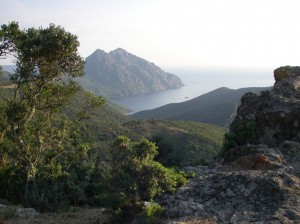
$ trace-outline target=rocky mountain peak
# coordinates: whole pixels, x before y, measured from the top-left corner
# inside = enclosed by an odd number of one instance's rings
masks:
[[[116,54],[119,54],[128,55],[128,52],[125,50],[121,48],[118,48],[114,50],[109,52],[109,54],[114,54],[112,55]]]
[[[108,60],[109,56],[106,52],[100,49],[98,49],[94,51],[91,55],[86,58],[86,62],[89,63],[96,63],[101,61]]]
[[[98,49],[86,59],[85,70],[86,75],[81,81],[84,88],[93,91],[96,89],[104,96],[108,98],[119,97],[143,94],[152,93],[169,89],[178,88],[182,87],[183,84],[179,77],[172,74],[167,73],[157,66],[150,62],[144,59],[134,55],[121,48],[119,48],[108,53],[102,50]]]
[[[100,49],[98,49],[94,51],[89,57],[106,56],[108,54],[104,51]]]

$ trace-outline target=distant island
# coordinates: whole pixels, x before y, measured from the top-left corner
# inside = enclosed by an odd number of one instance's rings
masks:
[[[98,49],[85,59],[85,76],[76,80],[87,90],[90,90],[99,95],[109,98],[113,98],[138,95],[158,92],[170,89],[175,89],[184,86],[180,78],[173,74],[167,73],[153,63],[150,62],[142,58],[136,56],[120,48],[108,53],[102,50]]]

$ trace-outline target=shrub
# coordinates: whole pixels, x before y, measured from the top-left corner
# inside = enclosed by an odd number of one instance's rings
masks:
[[[222,156],[231,149],[238,146],[243,145],[247,143],[251,143],[251,140],[254,136],[254,132],[256,125],[256,123],[252,121],[248,122],[244,123],[246,124],[239,124],[237,125],[228,132],[224,134],[223,149],[222,147],[221,156]]]
[[[152,201],[159,196],[166,192],[173,192],[179,186],[185,183],[186,180],[182,173],[179,172],[174,169],[167,168],[158,162],[154,161],[154,158],[157,153],[157,149],[155,144],[143,138],[140,142],[131,143],[129,139],[123,135],[117,138],[114,148],[112,151],[113,156],[112,161],[111,176],[108,181],[109,191],[107,200],[111,203],[106,206],[113,212],[116,222],[126,222],[142,211],[142,207],[141,202],[146,201]]]
[[[143,209],[138,218],[138,223],[149,224],[155,224],[160,223],[160,221],[162,217],[164,210],[159,204],[155,203],[149,203],[149,204],[143,207]]]

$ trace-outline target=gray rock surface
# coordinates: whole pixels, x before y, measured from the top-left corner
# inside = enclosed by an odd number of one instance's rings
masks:
[[[286,140],[300,142],[300,67],[294,67],[287,66],[278,68],[274,72],[276,83],[271,91],[264,91],[259,95],[252,93],[248,93],[243,96],[241,100],[241,104],[237,111],[235,119],[230,126],[230,132],[235,133],[243,131],[247,134],[243,135],[237,135],[235,138],[237,145],[243,145],[248,143],[253,144],[265,144],[271,147],[279,146],[281,144]]]
[[[189,181],[187,185],[177,190],[174,195],[165,195],[161,202],[165,209],[166,216],[170,219],[165,223],[186,223],[180,221],[187,220],[192,223],[300,223],[300,93],[300,67],[285,66],[275,70],[274,74],[276,82],[272,90],[262,92],[260,96],[250,92],[243,96],[234,121],[230,127],[231,140],[235,142],[237,146],[222,153],[222,164],[215,168],[201,167],[187,167],[185,171],[193,171],[197,173],[197,177]]]
[[[37,211],[33,208],[20,208],[15,212],[15,216],[21,218],[33,218],[38,215]]]
[[[266,165],[262,165],[264,162],[257,166],[250,169],[245,168],[245,164],[233,162],[213,169],[207,167],[200,172],[198,177],[193,179],[185,186],[181,188],[173,195],[166,195],[161,202],[165,209],[168,219],[173,220],[181,219],[204,220],[211,219],[215,221],[211,223],[300,223],[300,179],[293,167],[282,165],[282,154],[269,149],[271,153],[265,156]],[[273,160],[280,161],[279,165],[273,166],[268,163]],[[253,146],[253,151],[257,150],[257,146]],[[252,147],[248,145],[248,150]],[[266,168],[270,166],[270,171]],[[241,157],[247,157],[247,155]]]

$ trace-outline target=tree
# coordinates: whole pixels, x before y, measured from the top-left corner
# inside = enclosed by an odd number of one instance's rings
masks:
[[[47,170],[49,163],[53,165],[52,170],[56,175],[62,172],[64,161],[68,154],[76,155],[84,148],[74,133],[74,126],[76,122],[64,113],[63,109],[80,90],[79,85],[71,79],[83,75],[83,60],[78,53],[79,43],[76,36],[66,31],[61,27],[51,24],[46,28],[31,28],[20,31],[17,23],[13,22],[8,25],[2,25],[0,32],[0,57],[12,54],[16,57],[16,73],[10,78],[15,87],[12,95],[4,107],[2,118],[3,123],[0,127],[0,153],[1,157],[0,166],[2,175],[16,176],[14,186],[20,186],[22,194],[19,196],[25,205],[37,204],[43,196],[39,193],[37,176],[41,179],[42,170]],[[88,108],[93,108],[104,104],[103,98],[86,94]],[[84,111],[77,120],[87,118],[87,111]],[[76,163],[76,158],[71,160]],[[51,176],[50,169],[48,175]]]
[[[158,153],[155,144],[143,138],[140,142],[131,143],[127,137],[123,136],[119,136],[116,141],[112,151],[111,175],[108,181],[109,184],[108,189],[109,194],[107,200],[110,204],[106,205],[114,212],[114,216],[123,218],[118,222],[127,221],[136,213],[141,211],[143,201],[152,201],[163,193],[175,191],[175,188],[185,183],[186,180],[182,174],[172,169],[169,169],[163,166],[158,162],[154,161],[154,157]]]
[[[1,26],[0,35],[0,60],[1,58],[5,58],[9,55],[14,55],[16,52],[16,42],[18,41],[17,39],[20,34],[18,23],[14,22],[12,22],[8,24],[9,25],[4,24]]]

